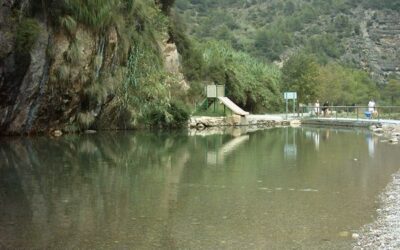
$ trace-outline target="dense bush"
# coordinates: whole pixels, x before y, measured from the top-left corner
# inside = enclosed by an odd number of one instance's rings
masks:
[[[371,98],[379,99],[379,93],[378,88],[374,82],[371,79],[367,73],[362,71],[345,67],[336,63],[331,63],[321,67],[319,69],[317,81],[318,81],[317,92],[316,96],[322,100],[328,100],[331,104],[338,105],[351,105],[355,104],[362,105],[366,105]]]
[[[153,127],[176,128],[181,128],[186,126],[190,115],[189,114],[189,110],[187,106],[181,102],[176,101],[178,102],[172,102],[165,112],[164,113],[158,112],[154,112],[149,114],[149,116],[147,120],[149,126]]]
[[[239,105],[249,111],[259,113],[259,112],[274,111],[280,108],[281,101],[281,96],[279,88],[280,78],[280,71],[272,65],[268,65],[251,57],[251,56],[245,53],[235,51],[230,45],[222,43],[210,41],[203,45],[204,54],[205,70],[208,80],[218,84],[226,84],[226,95]]]
[[[305,53],[298,53],[290,57],[290,58],[284,65],[282,69],[282,83],[283,81],[282,90],[285,92],[297,92],[299,102],[304,104],[314,101],[317,95],[317,91],[318,83],[317,79],[318,73],[318,65],[314,57],[309,55]]]
[[[170,24],[169,30],[169,34],[172,41],[176,43],[177,48],[179,52],[182,57],[183,71],[184,74],[188,80],[197,80],[202,79],[204,71],[203,70],[203,62],[202,53],[199,49],[195,42],[188,37],[185,33],[186,27],[185,29],[184,22],[176,15],[172,15],[171,18],[172,20]]]
[[[283,31],[277,29],[273,29],[267,30],[259,30],[255,37],[254,46],[256,50],[254,54],[259,57],[261,56],[269,59],[270,60],[279,60],[280,56],[287,46],[291,45],[292,41],[290,34]]]

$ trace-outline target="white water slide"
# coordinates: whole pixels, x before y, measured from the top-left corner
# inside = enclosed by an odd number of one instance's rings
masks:
[[[249,112],[247,112],[242,109],[238,106],[232,101],[227,97],[218,97],[219,100],[228,108],[234,113],[241,116],[245,116],[249,115]]]

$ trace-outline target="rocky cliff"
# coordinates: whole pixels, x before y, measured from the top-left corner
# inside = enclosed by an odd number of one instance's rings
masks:
[[[360,35],[348,38],[345,42],[346,52],[342,58],[343,61],[352,63],[362,68],[370,73],[374,80],[380,83],[385,83],[389,77],[400,78],[400,13],[392,10],[377,10],[357,8],[353,10],[350,16],[360,25]]]
[[[48,132],[56,130],[70,132],[87,129],[116,129],[138,127],[137,118],[145,111],[125,98],[129,92],[135,93],[142,90],[127,85],[127,79],[132,68],[136,71],[143,71],[155,65],[143,65],[138,55],[132,52],[141,50],[141,56],[147,47],[151,47],[152,53],[163,61],[163,78],[174,79],[173,83],[169,82],[162,85],[166,106],[170,105],[169,90],[173,84],[183,85],[182,91],[188,88],[180,71],[179,55],[173,42],[168,39],[166,14],[161,13],[161,6],[157,3],[140,2],[135,7],[136,1],[132,1],[132,11],[143,11],[137,8],[143,8],[164,21],[164,26],[155,32],[147,19],[133,15],[131,23],[113,13],[115,21],[110,21],[108,25],[99,26],[93,25],[82,17],[63,6],[64,2],[73,3],[74,1],[55,1],[6,0],[0,2],[0,134],[26,134]],[[152,84],[143,76],[139,76],[134,80],[141,79],[144,84]],[[146,97],[149,102],[160,97],[156,93],[154,98]],[[78,1],[77,4],[88,4],[93,1]],[[146,32],[156,35],[145,39]],[[104,5],[111,4],[104,0]],[[155,84],[162,81],[154,80]]]

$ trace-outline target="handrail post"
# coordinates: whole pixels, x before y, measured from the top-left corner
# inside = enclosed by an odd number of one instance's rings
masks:
[[[335,108],[335,117],[336,121],[338,117],[338,111],[336,106]]]
[[[377,108],[378,118],[378,122],[380,119],[380,111],[378,106]]]
[[[359,119],[359,107],[356,107],[356,115],[358,121]]]

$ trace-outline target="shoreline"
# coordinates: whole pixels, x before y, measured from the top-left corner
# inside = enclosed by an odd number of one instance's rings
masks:
[[[392,180],[378,197],[379,207],[376,211],[377,213],[375,220],[371,223],[363,226],[358,233],[353,234],[353,238],[357,239],[357,243],[354,245],[354,249],[400,249],[400,169],[392,175]],[[400,136],[400,125],[387,125],[387,124],[380,127],[372,126],[369,129],[377,136],[385,138],[388,140],[381,140],[381,142],[388,142],[392,144],[397,144]]]
[[[377,210],[377,216],[375,221],[362,227],[358,235],[356,233],[357,242],[354,246],[354,249],[400,249],[400,198],[400,169],[398,172],[392,175],[392,182],[388,184],[383,193],[379,195],[379,200],[380,206]]]

